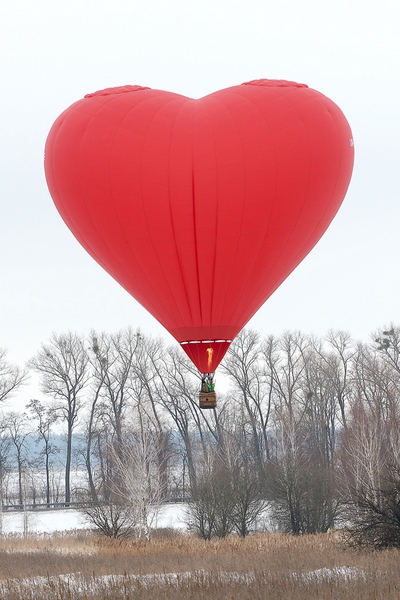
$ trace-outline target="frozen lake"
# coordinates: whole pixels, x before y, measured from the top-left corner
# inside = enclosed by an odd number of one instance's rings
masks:
[[[73,509],[68,509],[54,510],[30,511],[26,513],[28,522],[28,532],[35,533],[44,533],[59,532],[77,529],[87,528],[90,526],[85,517],[80,511]],[[162,508],[157,523],[157,527],[171,527],[179,529],[186,529],[185,516],[186,505],[182,503],[178,504],[165,504]],[[2,532],[6,534],[24,532],[24,512],[4,512],[2,515]]]

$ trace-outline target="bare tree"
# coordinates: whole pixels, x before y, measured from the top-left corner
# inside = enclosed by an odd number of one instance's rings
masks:
[[[156,524],[163,499],[165,495],[162,475],[163,469],[160,465],[158,452],[159,442],[157,438],[158,433],[153,429],[152,424],[144,413],[139,408],[136,428],[128,433],[124,446],[123,459],[116,457],[116,464],[119,475],[117,481],[122,482],[119,492],[129,506],[135,507],[136,511],[140,537],[144,536],[150,542],[152,528]]]
[[[55,400],[55,409],[61,414],[67,425],[67,441],[65,475],[65,503],[69,505],[71,497],[71,469],[73,432],[76,425],[81,404],[80,394],[88,383],[90,376],[88,368],[89,357],[85,345],[85,340],[76,334],[69,333],[61,335],[53,334],[48,345],[43,344],[36,356],[29,361],[28,365],[41,375],[41,387],[43,392]]]
[[[46,488],[46,502],[48,508],[50,504],[51,492],[51,457],[59,453],[59,448],[52,443],[51,438],[52,430],[59,417],[56,411],[51,407],[45,407],[39,400],[35,399],[28,403],[27,408],[30,414],[36,422],[37,443],[42,443],[43,447],[40,453],[40,457],[44,459],[45,466]]]
[[[276,520],[286,530],[295,534],[325,531],[333,525],[336,514],[334,453],[336,440],[336,372],[330,356],[319,341],[296,333],[287,333],[278,340],[270,337],[263,349],[272,383],[273,413],[275,440],[275,454],[268,466],[269,483]]]
[[[336,472],[337,474],[336,461],[337,457],[336,452],[340,430],[346,429],[346,419],[345,402],[349,393],[346,377],[343,372],[345,368],[330,344],[326,345],[323,340],[312,339],[310,347],[305,357],[305,391],[301,402],[305,409],[302,427],[306,434],[307,451],[314,467],[311,479],[315,488],[314,492],[316,502],[313,509],[315,527],[323,531],[333,526],[338,510]]]
[[[82,513],[86,516],[90,523],[101,533],[107,537],[118,539],[128,538],[134,536],[136,532],[137,522],[137,512],[135,508],[130,505],[127,505],[125,499],[110,493],[107,502],[102,502],[98,500],[94,502],[89,502],[81,508]]]
[[[273,390],[272,379],[268,378],[263,360],[263,352],[258,334],[251,330],[242,330],[231,345],[226,358],[222,364],[221,368],[229,377],[233,385],[232,394],[244,408],[252,432],[253,448],[257,461],[257,466],[261,473],[264,466],[265,460],[270,457],[270,451],[269,428],[272,404],[272,394]],[[264,351],[268,354],[268,350],[264,347]]]
[[[243,537],[247,536],[267,505],[263,479],[260,475],[254,455],[248,454],[245,441],[237,434],[242,429],[238,427],[226,441],[223,450],[217,447],[210,448],[208,459],[203,461],[198,471],[195,484],[191,489],[191,498],[189,504],[189,517],[191,525],[201,538],[208,540],[215,535],[221,538],[225,537],[235,530]]]
[[[0,418],[0,533],[2,533],[3,523],[3,503],[5,495],[4,492],[4,483],[7,475],[11,469],[10,460],[10,455],[11,441],[9,435],[7,435],[6,426],[4,422],[3,418]]]
[[[347,510],[344,515],[352,523],[349,529],[349,538],[352,543],[371,545],[375,547],[389,545],[396,545],[398,536],[395,505],[399,492],[398,466],[400,457],[399,443],[400,439],[400,403],[399,330],[392,325],[389,330],[384,330],[373,336],[375,341],[372,345],[358,344],[355,360],[353,391],[349,412],[347,429],[343,434],[340,454],[341,460],[342,493]]]
[[[205,447],[204,434],[200,424],[202,418],[198,413],[195,399],[198,394],[198,389],[194,382],[192,373],[184,358],[173,349],[168,349],[161,353],[148,353],[154,372],[154,376],[152,380],[152,396],[155,402],[161,406],[172,422],[179,434],[183,444],[187,460],[189,476],[192,485],[196,479],[195,456],[193,429],[196,425],[200,426],[199,440],[203,448]]]
[[[342,461],[342,482],[345,487],[343,491],[345,497],[351,499],[355,495],[359,495],[364,489],[373,490],[379,490],[381,486],[381,479],[385,463],[388,458],[386,451],[387,449],[382,431],[382,423],[379,419],[379,415],[371,411],[370,408],[359,402],[353,405],[349,417],[349,425],[342,437],[341,457]]]
[[[247,536],[255,526],[257,522],[269,505],[267,494],[268,491],[265,466],[261,472],[257,463],[257,456],[252,452],[252,448],[245,434],[244,428],[239,424],[233,431],[229,444],[230,448],[228,461],[230,474],[233,502],[234,509],[233,510],[232,521],[235,529],[241,537]]]
[[[205,540],[209,540],[215,535],[221,538],[226,537],[233,529],[233,518],[234,504],[232,483],[229,470],[216,453],[210,452],[209,460],[205,460],[198,470],[196,479],[191,488],[190,499],[188,507],[188,516],[190,528],[200,537]]]
[[[156,523],[162,502],[165,495],[159,462],[157,432],[153,430],[152,424],[144,413],[139,408],[136,421],[136,428],[124,429],[123,446],[117,451],[114,444],[109,444],[109,450],[111,457],[108,461],[112,466],[112,474],[96,493],[96,501],[90,503],[83,509],[85,514],[96,527],[106,535],[114,537],[144,536],[150,542],[152,529]],[[104,485],[109,489],[104,491]]]
[[[155,339],[141,334],[139,349],[135,366],[135,377],[133,383],[133,396],[135,405],[146,417],[151,424],[153,429],[157,434],[154,438],[157,445],[157,454],[162,488],[168,496],[168,477],[169,469],[173,456],[179,455],[179,450],[173,451],[170,416],[160,399],[163,393],[163,386],[160,381],[160,365],[165,349],[163,342],[159,337]]]
[[[27,371],[9,363],[6,359],[7,351],[0,348],[0,402],[4,401],[8,398],[22,385],[27,381],[28,377]]]
[[[98,427],[99,423],[103,422],[102,413],[98,408],[108,367],[108,361],[101,351],[96,333],[92,331],[89,338],[90,350],[89,359],[93,373],[91,389],[91,396],[90,407],[85,430],[86,444],[84,458],[88,476],[89,491],[91,500],[97,505],[99,498],[94,476],[94,470],[92,460],[95,453],[94,447],[97,440],[97,459],[102,458],[100,444],[100,433],[103,426]]]
[[[123,423],[128,404],[132,396],[131,392],[132,380],[134,373],[133,369],[137,356],[141,335],[139,331],[134,332],[130,327],[115,334],[98,334],[92,332],[90,338],[90,345],[94,356],[92,361],[94,368],[95,388],[95,398],[99,397],[100,403],[99,409],[102,411],[104,419],[108,418],[111,427],[115,435],[115,450],[119,456],[123,443]]]
[[[381,488],[372,488],[368,482],[357,490],[353,489],[352,498],[352,509],[349,513],[352,522],[345,528],[344,538],[350,546],[370,548],[377,550],[389,548],[400,548],[400,469],[398,464],[387,464],[381,474]]]
[[[352,392],[352,384],[354,364],[354,358],[356,354],[356,348],[350,334],[340,331],[339,332],[331,331],[327,335],[328,351],[321,353],[321,358],[326,364],[330,376],[332,388],[339,410],[339,421],[343,428],[346,429],[347,423],[346,416],[346,412]]]
[[[293,418],[293,414],[289,416],[286,407],[282,406],[275,413],[276,427],[275,431],[276,439],[276,449],[274,457],[268,463],[267,472],[269,491],[269,496],[272,501],[273,513],[276,521],[281,528],[296,535],[303,533],[304,497],[308,488],[307,476],[308,466],[306,451],[302,444],[302,435],[300,423]]]
[[[27,456],[26,439],[30,431],[28,426],[29,422],[25,413],[8,412],[4,420],[6,431],[10,437],[13,446],[14,446],[18,472],[18,501],[21,508],[24,504],[25,495],[24,492],[24,472],[27,466]]]

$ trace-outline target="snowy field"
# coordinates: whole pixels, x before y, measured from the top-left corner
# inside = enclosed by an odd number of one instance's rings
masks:
[[[87,528],[90,526],[84,515],[80,511],[73,509],[61,509],[63,510],[31,511],[26,513],[20,512],[7,512],[2,514],[2,533],[8,534],[13,533],[24,533],[24,518],[27,518],[27,531],[33,533],[44,533],[59,532],[77,529]],[[156,526],[159,527],[171,527],[179,529],[186,529],[185,516],[186,505],[181,503],[179,504],[167,504],[162,507]]]

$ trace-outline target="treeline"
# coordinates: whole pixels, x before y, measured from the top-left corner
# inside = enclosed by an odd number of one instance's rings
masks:
[[[202,412],[198,407],[199,374],[177,345],[167,347],[164,342],[128,328],[115,334],[93,332],[86,338],[73,333],[55,335],[40,349],[24,371],[7,363],[4,351],[0,357],[0,399],[4,400],[17,390],[31,370],[39,374],[44,400],[31,399],[24,414],[8,413],[3,417],[0,434],[0,475],[3,500],[9,468],[8,455],[12,447],[18,463],[18,502],[22,504],[30,494],[48,503],[54,501],[52,483],[57,451],[52,441],[52,432],[63,426],[66,437],[63,492],[65,505],[78,499],[87,503],[86,510],[95,525],[114,538],[138,529],[149,538],[158,505],[167,498],[190,498],[192,527],[206,539],[235,531],[246,536],[268,507],[269,525],[294,534],[321,532],[345,523],[353,543],[380,546],[400,545],[400,327],[391,326],[372,335],[370,343],[355,343],[347,333],[333,331],[324,339],[292,331],[263,339],[253,330],[245,330],[235,339],[217,375],[218,408]],[[35,464],[25,451],[26,434],[34,432],[42,445]],[[84,477],[71,488],[71,470],[78,458]],[[38,483],[37,470],[43,472],[42,489],[26,484],[27,474]],[[79,431],[82,444],[74,458],[74,433]],[[227,391],[218,392],[218,374],[223,375]]]

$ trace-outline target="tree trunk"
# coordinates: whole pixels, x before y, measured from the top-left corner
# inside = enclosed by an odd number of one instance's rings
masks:
[[[72,446],[72,427],[69,421],[68,425],[67,440],[66,462],[65,473],[65,506],[69,506],[71,498],[70,489],[70,474],[71,468]]]

